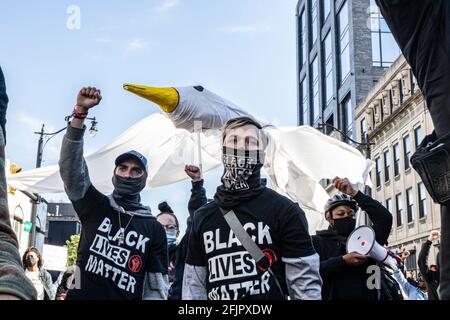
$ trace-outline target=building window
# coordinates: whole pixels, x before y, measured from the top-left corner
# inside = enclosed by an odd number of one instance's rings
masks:
[[[424,137],[423,136],[423,132],[421,126],[418,127],[414,129],[415,149],[416,148],[417,150],[418,145],[421,143]]]
[[[376,187],[380,187],[381,183],[381,161],[379,157],[375,159],[376,169]]]
[[[332,49],[331,32],[329,32],[325,38],[324,43],[324,59],[325,81],[325,101],[326,99],[325,107],[332,100],[333,96],[333,76]]]
[[[393,145],[394,163],[394,176],[398,176],[400,173],[400,151],[399,144],[397,143]]]
[[[302,124],[304,125],[308,125],[310,124],[309,113],[308,94],[308,88],[306,79],[304,79],[301,83],[300,88],[301,86],[301,104],[302,108],[303,120]]]
[[[316,55],[316,57],[312,63],[312,74],[311,79],[312,77],[313,97],[313,101],[312,99],[313,107],[313,120],[314,122],[318,120],[320,116],[319,95],[319,84],[318,63],[318,59]]]
[[[403,206],[402,201],[402,197],[401,193],[400,193],[396,195],[396,211],[397,223],[397,227],[403,226],[401,225],[403,224],[402,217]]]
[[[345,123],[344,124],[344,132],[346,133],[347,137],[352,137],[353,133],[353,114],[351,97],[349,94],[345,99],[342,105]]]
[[[364,118],[360,120],[361,136],[361,142],[368,142],[366,141],[367,129],[367,123],[365,118]]]
[[[414,213],[414,197],[413,190],[412,188],[408,188],[406,191],[407,201],[407,211],[408,223],[413,222],[415,218]]]
[[[331,11],[331,1],[333,0],[323,0],[323,7],[324,17],[324,21],[326,20],[329,15]]]
[[[386,200],[386,209],[390,212],[392,212],[392,200],[393,199],[389,198],[387,199]]]
[[[342,7],[338,15],[339,35],[339,59],[340,75],[339,82],[341,86],[350,73],[350,42],[349,25],[349,21],[348,2],[346,1]]]
[[[379,67],[388,67],[399,57],[401,53],[399,48],[392,35],[389,28],[380,12],[378,7],[375,2],[375,0],[371,0],[370,13],[370,17],[372,45],[372,55],[373,65]]]
[[[311,26],[310,26],[312,37],[312,44],[314,45],[315,41],[316,42],[318,34],[317,26],[318,14],[318,0],[312,0],[311,7]]]
[[[411,148],[411,144],[409,135],[406,135],[403,139],[404,157],[404,164],[405,170],[409,168],[410,168],[410,164]]]
[[[386,151],[385,151],[383,156],[384,156],[384,165],[385,182],[389,181],[390,177],[390,164],[391,166],[390,151],[388,150]]]
[[[301,30],[300,31],[300,40],[301,50],[300,48],[301,56],[301,65],[302,67],[305,63],[307,59],[307,41],[308,37],[306,27],[306,18],[305,11],[303,10],[300,16],[300,26]]]
[[[418,190],[419,208],[419,218],[423,218],[427,215],[426,200],[426,192],[424,184],[421,182],[419,182],[418,185]]]
[[[417,262],[416,253],[414,250],[407,258],[405,262],[405,267],[406,271],[410,271],[414,273],[414,276],[417,276]]]

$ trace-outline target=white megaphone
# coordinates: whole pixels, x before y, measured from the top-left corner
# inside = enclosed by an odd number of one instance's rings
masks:
[[[347,253],[355,252],[364,255],[368,255],[378,262],[386,264],[394,270],[398,269],[397,261],[388,252],[388,250],[375,241],[375,232],[371,227],[367,226],[360,226],[353,231],[348,238],[346,247]]]

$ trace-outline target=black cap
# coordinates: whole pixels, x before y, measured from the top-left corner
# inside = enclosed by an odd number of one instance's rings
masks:
[[[147,161],[146,157],[144,156],[140,153],[134,150],[131,150],[131,151],[124,153],[118,156],[115,161],[115,165],[117,166],[125,161],[130,159],[134,159],[138,161],[144,168],[145,171],[148,172],[148,168]]]

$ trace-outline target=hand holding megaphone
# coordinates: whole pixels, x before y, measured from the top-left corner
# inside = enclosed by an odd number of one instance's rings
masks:
[[[360,254],[356,252],[350,252],[343,256],[343,259],[347,265],[356,266],[360,265],[367,261],[367,260],[369,256]]]
[[[399,263],[391,254],[388,250],[376,242],[375,238],[375,234],[374,230],[370,227],[366,226],[360,226],[353,231],[348,238],[346,248],[348,253],[354,252],[363,255],[368,255],[377,261],[385,264],[395,270],[398,269]]]

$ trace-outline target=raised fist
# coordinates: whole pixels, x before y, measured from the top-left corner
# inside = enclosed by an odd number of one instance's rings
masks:
[[[428,240],[431,241],[438,240],[440,237],[440,232],[436,230],[432,230],[429,235]]]
[[[201,179],[201,173],[200,168],[194,165],[186,165],[185,167],[185,171],[188,176],[195,182],[200,181]]]
[[[85,87],[81,89],[79,93],[78,92],[76,107],[77,105],[78,111],[82,112],[86,112],[91,108],[99,104],[102,98],[101,93],[102,92],[94,87]]]

